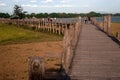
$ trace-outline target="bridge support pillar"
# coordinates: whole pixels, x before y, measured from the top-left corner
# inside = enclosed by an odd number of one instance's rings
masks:
[[[44,80],[45,76],[45,70],[44,59],[39,57],[31,57],[28,59],[29,63],[29,80]]]

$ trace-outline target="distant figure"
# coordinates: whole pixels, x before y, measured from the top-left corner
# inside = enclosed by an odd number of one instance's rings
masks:
[[[51,23],[53,20],[53,18],[50,18]]]
[[[50,21],[50,17],[48,17],[48,23]]]
[[[54,18],[55,21],[57,18]]]
[[[91,19],[89,15],[88,18],[89,23],[91,23]]]
[[[48,17],[48,22],[52,22],[53,20],[53,18]]]
[[[88,19],[88,17],[86,15],[84,18],[85,25],[87,23]]]

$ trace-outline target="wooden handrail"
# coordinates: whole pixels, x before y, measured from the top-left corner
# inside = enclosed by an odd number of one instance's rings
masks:
[[[100,22],[104,25],[99,24],[101,23],[97,21],[95,17],[91,18],[92,24],[96,25],[97,26],[106,33],[106,34],[111,35],[111,30],[110,32],[111,24],[111,16],[109,14],[108,16],[104,16],[104,18],[103,22]]]
[[[74,24],[70,24],[69,28],[67,29],[65,29],[65,31],[63,41],[63,46],[62,61],[62,66],[66,74],[68,74],[70,70],[74,55],[75,45],[76,47],[77,43],[80,31],[81,24],[81,20],[79,20]]]
[[[69,28],[70,24],[74,24],[74,22],[65,22],[59,21],[61,22],[57,21],[49,22],[45,20],[43,21],[44,20],[34,19],[0,19],[1,24],[2,23],[6,23],[15,24],[18,26],[23,25],[27,28],[31,28],[34,27],[36,31],[37,30],[43,30],[41,31],[45,30],[51,33],[55,33],[60,34],[58,35],[64,34],[65,29]]]

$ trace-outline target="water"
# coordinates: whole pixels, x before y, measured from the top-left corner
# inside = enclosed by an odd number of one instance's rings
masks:
[[[120,22],[120,17],[112,17],[112,22]]]
[[[111,18],[111,22],[120,22],[120,16],[116,17],[112,16]],[[103,17],[96,17],[97,21],[101,21],[100,22],[104,20]]]
[[[64,22],[64,21],[67,22],[71,22],[72,21],[73,22],[78,20],[78,18],[57,18],[57,21],[61,21],[60,20]],[[111,18],[111,22],[120,22],[120,16],[115,16],[117,17],[112,16]],[[103,17],[96,17],[97,21],[101,22],[105,19]],[[82,23],[84,20],[84,18],[82,18]]]
[[[67,21],[68,23],[71,22],[75,22],[79,19],[77,18],[56,18],[57,19],[54,21],[59,22],[65,23],[64,22],[66,23]],[[114,17],[112,15],[111,20],[111,22],[120,22],[120,16]],[[96,17],[97,21],[101,22],[105,19],[103,17]],[[82,16],[82,22],[84,22],[84,18]],[[47,20],[47,18],[44,19]],[[31,20],[33,20],[32,18]]]

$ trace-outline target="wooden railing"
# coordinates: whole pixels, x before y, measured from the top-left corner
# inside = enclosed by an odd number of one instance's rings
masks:
[[[79,35],[81,26],[81,19],[79,16],[79,20],[75,23],[72,25],[70,23],[70,25],[69,29],[65,29],[65,32],[63,42],[63,46],[62,61],[62,67],[67,75],[68,73],[69,75],[70,68],[71,70],[72,63],[74,56],[75,47],[76,47]]]
[[[62,22],[62,20],[60,21],[50,21],[46,20],[34,19],[0,19],[0,22],[3,23],[16,24],[18,26],[24,26],[26,28],[34,28],[36,30],[47,31],[47,32],[59,34],[59,35],[64,34],[65,29],[69,28],[70,25],[74,25],[76,23],[71,21],[72,22]]]
[[[95,17],[92,18],[91,21],[92,19],[92,24],[96,25],[97,26],[102,30],[109,35],[111,35],[110,31],[111,25],[111,16],[109,14],[108,16],[104,16],[104,18],[103,22],[98,22]]]
[[[115,37],[111,32],[112,32],[111,29],[111,16],[109,14],[108,16],[104,16],[103,22],[98,22],[95,17],[92,18],[91,21],[92,19],[92,24],[96,25],[97,26],[106,33],[106,34],[115,38],[120,42],[120,32],[116,32],[116,33]]]
[[[116,36],[115,36],[119,41],[120,43],[120,32],[116,32]]]
[[[61,62],[62,66],[61,69],[64,70],[65,74],[69,74],[69,73],[72,63],[74,55],[75,48],[77,44],[80,31],[81,25],[81,17],[79,17],[78,21],[74,22],[68,22],[70,23],[62,22],[51,22],[40,20],[22,20],[16,19],[18,20],[12,19],[14,20],[8,19],[0,19],[0,22],[3,23],[15,24],[19,26],[21,25],[26,27],[29,28],[33,27],[37,30],[43,30],[43,31],[45,30],[52,33],[56,33],[60,35],[60,34],[64,34],[63,43],[63,51],[61,60],[62,64]],[[41,71],[38,77],[35,77],[37,76],[33,74],[34,70],[33,68],[37,66],[37,67],[41,67],[37,69],[44,69],[44,62],[40,60],[42,59],[37,57],[34,58],[30,58],[29,60],[30,64],[29,71],[30,74],[29,75],[30,79],[28,80],[31,80],[34,76],[37,80],[37,78],[43,80],[45,78],[45,74],[44,70]]]

